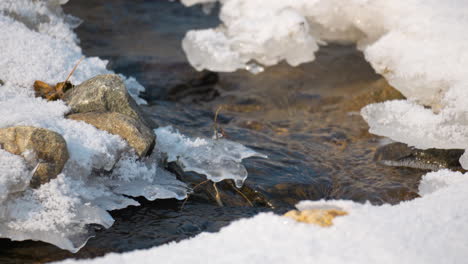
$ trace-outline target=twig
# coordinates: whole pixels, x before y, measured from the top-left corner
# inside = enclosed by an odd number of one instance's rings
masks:
[[[218,134],[218,121],[217,121],[219,113],[222,110],[223,106],[224,105],[220,105],[217,109],[215,113],[214,120],[214,129],[215,139],[217,140],[219,139]]]
[[[77,68],[80,63],[82,62],[85,57],[83,57],[85,56],[81,57],[79,61],[76,64],[65,80],[64,83],[66,83],[72,75]]]
[[[249,200],[251,199],[247,199],[249,198],[243,194],[238,188],[233,185],[231,185],[235,191],[239,193],[249,204],[252,207],[254,207],[253,203]]]
[[[192,188],[192,191],[196,190],[195,189],[208,182],[210,180],[206,180],[204,181],[199,183]],[[184,207],[190,196],[189,193],[181,206],[180,209],[181,211]]]
[[[213,183],[213,186],[215,190],[216,195],[215,196],[216,201],[220,207],[223,207],[224,206],[221,199],[219,192],[216,186],[216,183]]]

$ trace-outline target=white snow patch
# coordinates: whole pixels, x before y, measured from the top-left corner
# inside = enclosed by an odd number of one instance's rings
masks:
[[[421,181],[420,190],[422,197],[395,205],[374,206],[368,203],[362,204],[349,201],[305,201],[298,204],[298,209],[337,208],[347,211],[348,215],[335,218],[333,226],[328,228],[296,222],[294,220],[269,213],[263,213],[249,219],[242,219],[232,223],[217,233],[203,233],[194,238],[149,249],[120,254],[113,253],[93,260],[64,260],[62,264],[86,263],[91,264],[124,264],[137,263],[141,264],[160,262],[175,264],[180,263],[204,263],[208,260],[213,260],[217,263],[358,263],[399,263],[403,264],[426,263],[464,263],[468,257],[468,224],[468,204],[464,201],[468,200],[468,174],[443,170],[425,175]]]
[[[256,152],[238,143],[224,139],[217,139],[199,138],[191,139],[181,134],[170,126],[167,127],[161,127],[155,130],[158,140],[158,149],[162,152],[168,153],[168,162],[177,161],[185,171],[193,171],[197,173],[206,175],[207,178],[215,182],[219,182],[225,179],[230,179],[234,180],[237,187],[241,187],[248,175],[246,168],[241,163],[242,160],[253,156],[267,158],[266,156]]]

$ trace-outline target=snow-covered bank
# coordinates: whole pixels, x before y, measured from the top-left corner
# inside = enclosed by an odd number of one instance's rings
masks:
[[[32,84],[37,80],[54,83],[64,80],[74,65],[83,55],[72,30],[77,24],[77,19],[63,14],[60,5],[68,1],[50,1],[6,0],[0,2],[0,78],[4,84],[0,84],[0,128],[20,125],[46,128],[61,134],[67,143],[70,158],[61,174],[55,179],[37,189],[28,188],[31,174],[21,157],[11,155],[1,149],[0,178],[2,184],[0,210],[0,236],[18,240],[32,239],[45,241],[71,251],[77,251],[93,233],[86,225],[91,224],[99,224],[105,227],[112,225],[113,219],[106,211],[139,204],[121,194],[136,196],[145,195],[148,199],[167,198],[185,198],[186,187],[166,172],[147,162],[138,162],[135,158],[118,162],[121,153],[128,150],[127,144],[119,137],[97,129],[90,125],[63,118],[69,109],[62,101],[48,102],[40,98],[35,98]],[[86,58],[71,78],[72,83],[77,84],[98,74],[111,73],[106,68],[106,62],[97,58]],[[136,95],[144,88],[133,79],[124,77],[130,92],[138,102],[145,103]],[[109,170],[117,163],[118,170],[111,175],[100,178],[90,177],[93,169]],[[133,176],[120,177],[119,172],[126,168],[132,168]],[[144,185],[147,189],[136,192],[134,182],[138,182],[140,186]]]
[[[183,42],[183,46],[190,62],[196,69],[208,69],[216,71],[232,71],[242,68],[260,71],[253,63],[269,66],[284,60],[293,65],[314,60],[314,54],[320,46],[328,42],[355,43],[376,72],[384,76],[391,85],[403,93],[409,99],[405,101],[371,105],[362,110],[362,114],[371,127],[371,132],[421,148],[457,148],[468,149],[468,124],[466,100],[468,96],[468,50],[466,46],[468,39],[468,2],[463,0],[420,0],[398,1],[376,0],[303,0],[290,1],[278,0],[265,1],[255,0],[219,0],[222,6],[220,16],[222,23],[218,28],[188,32]],[[214,0],[182,0],[186,4],[217,2]],[[462,166],[468,169],[468,158],[466,153],[461,159]],[[432,110],[423,108],[419,105],[431,106]]]
[[[252,218],[239,220],[224,228],[218,233],[204,233],[194,238],[177,243],[173,243],[152,249],[120,254],[112,254],[93,260],[67,260],[59,263],[65,264],[80,263],[98,264],[155,263],[206,263],[208,259],[215,263],[393,263],[409,264],[420,263],[465,263],[468,256],[468,204],[464,201],[468,200],[468,174],[464,174],[444,170],[424,175],[419,188],[420,198],[393,206],[389,205],[375,206],[347,201],[305,201],[297,205],[298,209],[324,208],[341,208],[350,214],[336,218],[332,227],[327,228],[295,222],[294,220],[269,213],[263,213]]]
[[[65,141],[70,156],[60,175],[36,189],[29,187],[34,168],[29,163],[24,152],[21,156],[12,155],[0,147],[0,237],[16,240],[41,240],[73,252],[78,251],[93,234],[90,224],[97,224],[107,228],[111,226],[114,220],[107,211],[140,204],[129,197],[143,196],[149,200],[174,198],[181,199],[186,197],[188,189],[185,184],[177,180],[175,176],[157,165],[162,155],[157,149],[149,157],[138,159],[125,140],[119,136],[108,133],[86,123],[64,118],[71,110],[62,100],[49,102],[34,95],[33,83],[37,80],[52,84],[63,81],[83,54],[78,44],[78,39],[72,29],[80,24],[78,19],[64,14],[60,6],[68,1],[43,0],[39,1],[21,0],[2,0],[0,7],[0,128],[23,126],[44,128],[58,133]],[[84,59],[69,80],[74,84],[79,84],[97,75],[111,73],[106,67],[107,62],[95,57]],[[240,170],[222,177],[237,179],[248,176],[245,168],[238,163],[244,158],[242,151],[256,153],[238,144],[232,143],[237,149],[229,149],[231,155],[241,158],[229,164]],[[140,104],[146,103],[137,94],[145,89],[134,79],[121,76],[130,95]],[[171,138],[163,135],[158,140],[161,145],[170,147],[163,150],[172,157],[179,148],[187,147],[181,142],[171,148]],[[211,169],[217,173],[226,165],[221,162],[212,162]],[[227,149],[223,142],[211,146]],[[184,155],[185,159],[194,159],[189,155]],[[197,170],[197,164],[190,169]]]

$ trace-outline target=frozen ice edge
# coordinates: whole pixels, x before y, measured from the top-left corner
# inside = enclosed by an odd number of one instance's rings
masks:
[[[159,140],[158,145],[159,150],[168,154],[168,162],[175,162],[179,163],[184,171],[192,171],[204,175],[210,180],[214,182],[219,182],[226,179],[232,179],[238,188],[242,187],[243,183],[249,174],[246,169],[241,163],[242,160],[250,157],[256,157],[267,158],[267,156],[256,152],[248,148],[241,144],[225,139],[189,138],[181,134],[171,126],[157,128],[154,130]]]

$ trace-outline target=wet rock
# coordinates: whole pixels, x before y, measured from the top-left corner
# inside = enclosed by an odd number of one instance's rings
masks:
[[[343,216],[348,214],[347,212],[337,209],[311,209],[309,210],[298,211],[296,210],[292,210],[284,214],[284,217],[288,217],[293,219],[299,222],[318,225],[324,227],[328,227],[333,225],[333,219],[338,216]]]
[[[362,92],[344,101],[342,106],[345,111],[360,111],[360,109],[369,104],[374,103],[383,102],[389,100],[405,99],[405,97],[397,90],[388,84],[386,80],[382,78],[370,84],[368,88]]]
[[[130,146],[135,149],[136,153],[141,157],[149,155],[154,147],[156,136],[152,130],[139,120],[117,112],[89,112],[85,113],[70,114],[67,118],[75,120],[83,121],[94,126],[99,129],[104,130],[112,134],[120,136],[127,141]]]
[[[67,146],[65,141],[61,135],[55,132],[46,129],[26,126],[18,126],[16,127],[4,128],[0,129],[0,144],[4,150],[17,155],[27,156],[26,159],[34,162],[38,162],[36,171],[31,181],[31,186],[35,188],[55,178],[62,170],[69,157]]]
[[[462,169],[459,160],[464,151],[460,149],[442,150],[444,149],[432,149],[422,150],[407,146],[406,144],[400,143],[392,143],[378,148],[374,156],[374,160],[381,164],[389,166],[406,167],[428,170],[437,170],[443,168],[456,169],[454,170]]]
[[[279,207],[290,207],[295,205],[299,202],[303,200],[317,200],[329,198],[332,191],[333,185],[332,180],[325,178],[310,179],[311,183],[293,183],[289,182],[281,183],[277,184],[270,188],[266,191],[271,198],[273,203]]]
[[[168,89],[167,95],[169,100],[174,101],[187,101],[191,102],[206,101],[210,101],[219,96],[219,92],[213,87],[218,81],[218,74],[211,72],[202,72],[201,75],[185,83],[181,83],[173,86]]]
[[[99,75],[84,82],[65,93],[63,100],[70,106],[73,113],[100,112],[116,112],[138,120],[150,127],[155,125],[149,120],[144,118],[142,113],[133,98],[129,95],[122,79],[118,75],[112,74],[107,74],[103,75]]]
[[[239,207],[246,206],[261,207],[274,208],[274,206],[267,197],[266,197],[260,192],[251,187],[245,183],[241,188],[237,188],[232,180],[225,180],[214,185],[214,183],[208,180],[204,180],[204,176],[198,174],[193,172],[186,172],[182,170],[178,164],[174,162],[166,164],[168,170],[174,173],[180,181],[185,183],[193,189],[193,193],[189,196],[189,200],[195,199],[213,202],[217,202],[220,200],[223,206],[234,206]]]

